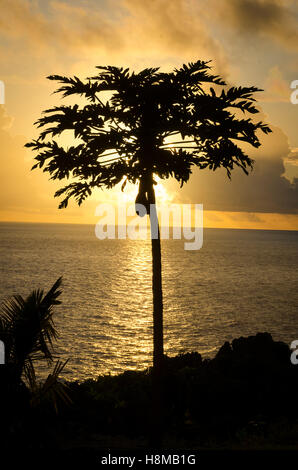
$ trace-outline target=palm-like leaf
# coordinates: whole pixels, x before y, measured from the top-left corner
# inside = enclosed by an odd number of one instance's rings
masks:
[[[49,363],[53,361],[52,350],[52,341],[57,338],[57,333],[53,321],[53,307],[61,303],[58,299],[61,293],[60,287],[63,279],[59,278],[45,295],[43,290],[34,290],[25,300],[22,296],[18,295],[3,302],[0,312],[0,339],[5,343],[6,362],[14,372],[15,379],[19,381],[23,373],[28,382],[34,374],[34,361],[44,359]]]
[[[68,361],[62,362],[58,360],[55,365],[52,372],[48,375],[47,379],[43,382],[37,382],[35,374],[34,369],[29,371],[28,378],[28,383],[29,383],[32,396],[31,399],[31,405],[35,407],[36,406],[40,405],[41,402],[51,402],[57,414],[58,412],[58,406],[59,402],[65,405],[73,404],[68,392],[68,385],[64,383],[59,380],[59,376],[62,371],[66,365]]]

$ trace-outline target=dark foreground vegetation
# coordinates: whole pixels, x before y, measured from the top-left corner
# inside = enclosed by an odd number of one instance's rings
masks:
[[[290,359],[291,351],[285,343],[274,341],[269,333],[259,333],[255,336],[237,339],[223,345],[213,359],[204,359],[196,352],[166,358],[164,384],[164,448],[213,449],[298,449],[298,410],[296,399],[298,384],[298,366],[292,365]],[[150,428],[151,410],[151,370],[138,372],[128,371],[116,376],[99,376],[97,380],[87,380],[82,383],[69,382],[66,389],[71,402],[59,396],[52,400],[51,394],[40,395],[40,400],[32,400],[32,391],[22,382],[18,388],[9,389],[5,376],[5,366],[1,366],[1,441],[5,448],[22,449],[39,449],[71,451],[71,449],[139,449],[148,447],[148,432]]]

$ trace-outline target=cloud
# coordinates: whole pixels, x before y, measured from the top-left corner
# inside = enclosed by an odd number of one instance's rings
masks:
[[[9,128],[12,121],[11,117],[7,116],[4,105],[0,105],[0,179],[1,183],[0,190],[0,208],[1,218],[5,220],[31,220],[34,215],[45,221],[50,221],[50,216],[56,216],[56,219],[61,219],[62,213],[57,209],[58,201],[53,198],[53,194],[59,185],[48,181],[47,175],[30,171],[33,163],[32,154],[28,157],[24,147],[26,140],[24,136],[16,135],[12,135]],[[63,215],[64,221],[73,216],[76,212],[71,208],[69,213]],[[76,211],[78,221],[83,212]]]
[[[281,219],[276,219],[273,225],[271,219],[266,220],[257,213],[271,213],[298,214],[298,179],[292,184],[282,176],[284,171],[283,158],[288,157],[295,161],[298,161],[298,148],[290,151],[287,138],[280,129],[274,128],[273,133],[264,138],[262,148],[253,156],[256,160],[254,172],[248,177],[235,170],[230,182],[222,171],[211,172],[207,170],[201,171],[195,171],[187,185],[175,194],[178,185],[172,180],[166,183],[167,189],[173,192],[173,202],[191,203],[204,203],[204,211],[219,211],[208,214],[209,225],[214,226],[264,227],[268,224],[274,228],[278,227]],[[96,197],[85,202],[80,209],[73,202],[65,212],[57,209],[58,201],[52,197],[55,191],[62,184],[48,181],[48,175],[37,172],[29,172],[32,165],[32,155],[27,155],[23,146],[26,140],[24,136],[13,136],[9,130],[12,120],[5,112],[4,106],[0,106],[0,176],[1,180],[0,195],[0,215],[3,220],[13,220],[55,222],[94,223],[94,208],[100,202],[105,202],[118,194],[104,193],[100,192]],[[283,221],[284,228],[297,226],[297,220],[288,225]],[[246,215],[238,213],[245,211]],[[223,211],[231,213],[226,215]]]
[[[283,159],[291,155],[287,137],[279,128],[272,126],[273,133],[262,138],[262,146],[254,152],[250,151],[249,155],[256,160],[253,172],[248,177],[238,169],[234,170],[231,181],[227,178],[224,170],[217,170],[213,172],[206,169],[202,171],[195,169],[188,183],[176,194],[181,202],[204,203],[204,210],[225,211],[235,211],[294,214],[298,214],[298,179],[293,177],[293,183],[283,176],[285,169]],[[178,190],[176,183],[169,182],[172,191]]]
[[[292,164],[293,165],[298,166],[298,148],[294,148],[293,150],[292,148],[286,159],[287,162]]]
[[[0,32],[5,36],[9,38],[20,39],[29,43],[38,49],[55,47],[63,45],[65,51],[74,51],[77,47],[86,49],[95,45],[112,48],[116,47],[121,49],[121,42],[117,33],[117,29],[107,15],[104,14],[102,9],[97,9],[95,12],[79,6],[70,5],[65,2],[49,2],[47,12],[41,9],[38,3],[28,0],[1,0],[2,18],[0,22]]]
[[[11,123],[12,119],[6,115],[5,109],[3,105],[0,106],[0,162],[1,160],[0,173],[1,185],[0,210],[10,210],[19,209],[25,210],[29,208],[35,208],[39,206],[35,203],[40,197],[40,190],[42,185],[30,175],[30,164],[26,161],[24,148],[25,138],[22,136],[12,136],[8,129]]]
[[[293,184],[295,184],[295,179],[297,180],[298,160],[298,148],[293,148],[284,160],[285,170],[285,175],[289,181]]]
[[[129,45],[133,47],[138,42],[143,39],[141,46],[145,50],[150,48],[157,53],[161,52],[188,58],[215,58],[222,74],[226,68],[226,61],[222,46],[219,42],[215,40],[202,21],[197,2],[192,0],[177,0],[169,2],[168,0],[153,0],[149,2],[141,2],[138,0],[123,0],[123,5],[127,10],[129,14],[126,20],[125,29],[129,30],[134,44]]]
[[[10,127],[14,119],[7,115],[4,105],[0,105],[0,219],[2,220],[35,222],[92,223],[95,221],[94,214],[96,205],[100,202],[113,202],[117,201],[117,193],[111,194],[112,191],[105,193],[98,190],[94,198],[88,200],[80,207],[72,200],[67,210],[58,210],[59,199],[54,198],[55,191],[68,183],[67,181],[48,181],[49,176],[48,173],[42,173],[40,170],[30,171],[34,161],[32,151],[24,149],[24,145],[28,140],[25,136],[12,134]]]
[[[236,30],[242,34],[246,33],[250,35],[256,35],[269,38],[274,40],[288,49],[298,50],[298,19],[291,10],[291,2],[283,0],[223,0],[220,2],[215,2],[217,9],[217,20],[223,23],[232,25]]]
[[[264,87],[265,91],[261,99],[263,103],[265,101],[270,102],[282,102],[289,103],[290,99],[291,91],[290,84],[283,76],[282,72],[278,66],[273,66],[269,71],[267,78],[264,83]]]
[[[98,57],[112,57],[114,62],[125,57],[125,61],[141,63],[147,61],[152,63],[152,58],[166,63],[170,57],[176,63],[178,56],[186,61],[201,59],[214,59],[219,74],[227,75],[227,63],[221,44],[215,40],[200,18],[196,0],[175,0],[171,2],[164,0],[153,0],[149,2],[141,2],[137,0],[108,0],[99,2],[85,1],[68,2],[64,1],[50,1],[46,8],[40,3],[28,0],[1,0],[2,21],[0,19],[0,34],[7,40],[26,43],[36,55],[51,54],[53,50],[63,61],[68,56],[83,54],[83,58],[93,56],[95,52]]]
[[[237,212],[213,212],[204,210],[204,227],[225,228],[254,229],[281,230],[298,230],[298,215],[294,214],[259,213]]]
[[[240,37],[248,35],[261,44],[261,37],[267,37],[292,50],[297,50],[296,17],[291,16],[291,2],[278,0],[223,0],[209,3],[204,17],[205,2],[194,0],[152,0],[148,2],[137,0],[84,0],[39,2],[34,0],[1,0],[0,36],[3,40],[2,51],[6,52],[10,70],[20,82],[11,95],[15,101],[14,108],[16,119],[23,120],[21,130],[39,116],[34,114],[40,103],[41,109],[49,106],[48,100],[49,89],[41,90],[38,82],[45,74],[41,72],[41,67],[50,73],[85,74],[86,68],[101,63],[125,64],[138,68],[158,64],[164,70],[190,60],[215,58],[216,71],[226,78],[229,74],[229,67],[222,43],[215,39],[209,20],[216,17],[219,25],[227,25]],[[250,153],[256,160],[254,172],[248,177],[236,170],[230,183],[223,172],[196,171],[180,194],[184,201],[203,202],[206,209],[217,211],[229,211],[297,213],[297,180],[293,176],[292,184],[283,175],[285,170],[284,163],[297,165],[297,149],[290,151],[287,136],[279,129],[274,127],[274,133],[264,138],[264,144],[256,154]],[[52,198],[56,184],[47,182],[47,176],[41,173],[29,172],[33,159],[27,160],[23,145],[29,138],[14,136],[7,130],[12,121],[0,111],[0,144],[2,193],[1,208],[15,210],[56,210],[57,201]],[[266,81],[267,101],[284,101],[287,93],[289,98],[290,93],[279,67],[273,67]],[[34,106],[34,100],[30,98],[26,111],[24,104],[29,95],[27,86],[21,89],[22,81],[29,70],[32,75],[32,86],[36,87],[35,99],[39,104]],[[71,213],[69,209],[62,214],[64,219]],[[79,220],[82,209],[76,209],[76,213]],[[177,189],[173,182],[169,186]]]
[[[260,223],[262,220],[260,216],[255,213],[248,212],[246,213],[239,213],[241,214],[234,212],[236,213],[232,213],[229,215],[231,220],[239,222],[238,221],[244,220],[245,222],[250,221],[248,222],[253,222]]]
[[[0,105],[0,130],[1,132],[6,131],[10,128],[13,122],[13,118],[10,116],[8,116],[3,105]]]

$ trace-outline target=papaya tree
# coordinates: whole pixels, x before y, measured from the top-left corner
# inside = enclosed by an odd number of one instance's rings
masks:
[[[159,72],[159,68],[147,68],[137,73],[128,69],[111,66],[98,66],[96,75],[83,80],[77,77],[66,77],[52,74],[49,79],[59,83],[57,91],[64,97],[77,97],[76,103],[45,110],[41,118],[35,123],[40,130],[39,137],[26,145],[36,152],[34,168],[41,168],[54,180],[70,179],[70,183],[55,192],[55,197],[63,197],[58,208],[66,208],[70,198],[74,198],[79,205],[97,188],[108,189],[121,184],[123,190],[127,182],[139,185],[136,201],[136,211],[139,216],[150,215],[152,254],[153,328],[153,374],[158,382],[162,374],[163,358],[163,303],[160,235],[155,200],[155,177],[164,180],[172,176],[182,185],[188,181],[194,167],[213,170],[223,167],[230,178],[233,168],[238,167],[247,174],[253,168],[253,162],[240,145],[245,142],[256,148],[260,143],[257,131],[267,133],[271,131],[265,123],[252,121],[247,115],[259,113],[255,105],[254,92],[263,91],[255,87],[228,87],[221,77],[212,73],[210,62],[198,60],[166,73]],[[59,144],[59,137],[69,130],[73,132],[73,145],[68,148]]]

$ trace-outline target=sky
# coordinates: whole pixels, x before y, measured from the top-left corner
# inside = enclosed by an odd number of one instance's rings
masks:
[[[5,85],[5,103],[0,106],[0,221],[72,223],[96,223],[95,209],[98,203],[124,201],[133,203],[137,189],[128,187],[124,197],[119,188],[104,192],[99,190],[79,208],[73,201],[67,209],[58,210],[58,200],[52,197],[60,185],[48,180],[48,174],[30,170],[33,163],[33,155],[23,144],[38,136],[34,124],[44,109],[62,104],[58,95],[53,93],[55,84],[45,78],[49,75],[56,74],[84,78],[94,74],[96,65],[116,65],[138,71],[146,67],[159,67],[163,71],[169,71],[190,61],[211,60],[214,71],[222,76],[230,86],[257,86],[265,91],[258,93],[259,119],[269,124],[273,132],[267,136],[259,135],[262,144],[259,149],[248,149],[249,154],[255,161],[254,171],[248,176],[235,169],[230,182],[224,171],[194,170],[188,183],[181,189],[173,179],[158,184],[158,197],[162,202],[204,204],[204,227],[219,227],[298,230],[298,105],[291,101],[291,83],[298,78],[298,0],[149,0],[76,0],[68,1],[52,0],[0,0],[0,79]]]

